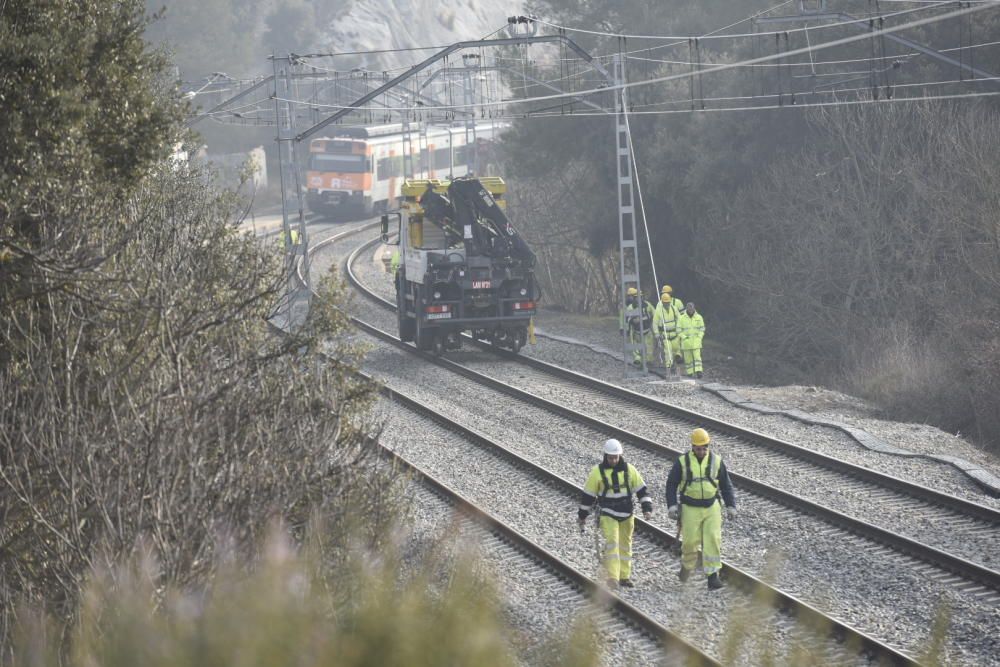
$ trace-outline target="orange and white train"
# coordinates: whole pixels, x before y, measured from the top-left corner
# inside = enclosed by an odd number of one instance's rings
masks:
[[[484,171],[492,141],[503,128],[494,123],[476,125],[476,147],[466,145],[466,127],[429,128],[424,131],[411,130],[409,144],[404,155],[404,135],[400,124],[365,127],[351,127],[337,128],[333,136],[313,139],[309,145],[309,159],[306,174],[306,204],[310,210],[321,215],[366,216],[381,213],[393,207],[400,198],[404,177],[417,179],[454,178]],[[413,174],[404,174],[404,157],[410,153]]]

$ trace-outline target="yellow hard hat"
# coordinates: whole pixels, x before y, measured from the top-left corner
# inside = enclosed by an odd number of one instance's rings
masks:
[[[672,293],[672,288],[670,285],[666,284],[664,285],[663,285],[661,289],[661,293]]]
[[[690,437],[692,446],[707,446],[710,442],[710,437],[707,431],[702,428],[698,428],[693,430]]]
[[[664,291],[661,295],[661,301],[664,303],[670,303],[670,302],[672,298],[670,294]]]
[[[638,290],[634,287],[629,287],[627,291],[627,295],[630,296],[634,296],[638,295]]]

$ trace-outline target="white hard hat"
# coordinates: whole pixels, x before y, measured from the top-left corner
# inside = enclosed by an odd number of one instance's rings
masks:
[[[621,443],[616,439],[608,439],[604,444],[603,452],[607,455],[620,455],[624,452]]]

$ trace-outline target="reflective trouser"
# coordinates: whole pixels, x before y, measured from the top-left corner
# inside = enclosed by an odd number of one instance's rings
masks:
[[[688,570],[693,570],[697,565],[699,545],[702,550],[703,570],[707,576],[721,569],[722,514],[720,502],[716,501],[711,507],[704,508],[681,504],[682,566]]]
[[[651,330],[646,330],[644,336],[641,336],[638,330],[629,328],[629,341],[633,344],[638,344],[644,340],[645,344],[646,359],[647,363],[651,362],[654,358],[654,338]],[[639,363],[642,363],[642,352],[639,348],[633,351],[633,360]]]
[[[663,358],[665,367],[671,368],[673,364],[675,355],[680,355],[680,341],[675,334],[673,338],[666,336],[661,339],[662,344]]]
[[[634,515],[620,521],[607,515],[601,515],[600,520],[600,525],[605,539],[604,564],[610,579],[628,579],[631,573],[632,553],[632,540],[634,528]]]
[[[686,375],[693,375],[697,372],[702,372],[701,347],[691,349],[683,348],[683,356]]]

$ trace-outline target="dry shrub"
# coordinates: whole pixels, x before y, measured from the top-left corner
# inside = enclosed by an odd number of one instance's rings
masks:
[[[159,584],[160,565],[151,553],[138,554],[124,565],[94,571],[86,584],[80,621],[72,634],[69,664],[82,665],[166,667],[196,665],[222,665],[244,667],[259,665],[417,665],[512,665],[495,593],[488,581],[477,576],[472,558],[453,564],[446,579],[435,574],[437,564],[431,560],[411,564],[409,577],[397,583],[397,573],[404,569],[397,551],[389,546],[375,553],[354,541],[335,568],[309,553],[299,553],[284,533],[275,530],[252,561],[235,555],[220,568],[211,586],[194,589]],[[15,666],[40,667],[59,665],[50,646],[36,638],[50,636],[54,625],[34,615],[24,615]]]
[[[991,316],[985,312],[981,317],[974,318],[965,323],[962,329],[958,351],[961,356],[964,372],[964,388],[968,395],[975,422],[968,428],[973,428],[980,439],[988,443],[994,453],[1000,453],[1000,312]]]
[[[284,290],[277,250],[237,231],[240,207],[231,195],[206,187],[206,174],[162,168],[130,197],[96,214],[88,210],[64,223],[46,253],[97,258],[71,273],[30,269],[21,284],[4,284],[9,309],[0,329],[0,347],[6,354],[0,374],[0,644],[8,645],[14,607],[24,599],[70,625],[76,617],[79,591],[87,571],[121,562],[144,540],[157,555],[157,582],[195,585],[212,577],[220,533],[236,553],[251,549],[275,517],[299,531],[313,511],[334,526],[364,514],[370,518],[352,534],[374,542],[393,510],[391,474],[375,472],[377,426],[370,415],[374,389],[354,375],[361,353],[348,339],[348,319],[331,305],[318,305],[306,327],[289,339],[273,336],[265,320]],[[344,286],[332,281],[324,290],[329,304],[343,301]],[[322,340],[333,361],[316,354]],[[21,287],[31,281],[30,297]]]
[[[842,382],[845,390],[874,402],[889,418],[935,424],[952,431],[974,435],[988,445],[1000,436],[1000,420],[997,416],[997,397],[1000,385],[1000,336],[995,332],[996,322],[969,322],[961,331],[956,331],[951,339],[921,336],[910,326],[900,323],[873,330],[871,338],[855,342]]]
[[[875,402],[890,416],[926,422],[930,416],[947,414],[946,409],[959,407],[963,401],[945,398],[941,394],[945,388],[954,396],[955,385],[961,383],[954,376],[954,356],[943,350],[940,339],[921,338],[906,324],[899,323],[870,332],[871,336],[866,335],[864,341],[855,341],[845,370],[844,385],[850,392]],[[942,400],[952,405],[941,405]]]

